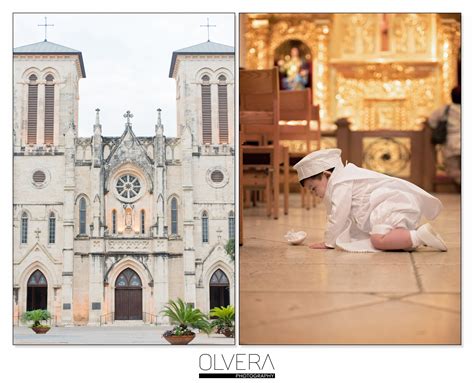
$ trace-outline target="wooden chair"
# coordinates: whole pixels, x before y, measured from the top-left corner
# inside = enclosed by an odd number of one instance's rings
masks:
[[[277,173],[281,171],[283,175],[284,193],[284,213],[287,214],[289,207],[289,163],[288,148],[279,146],[276,149],[274,145],[254,146],[241,145],[241,158],[242,176],[240,181],[242,195],[241,204],[244,200],[243,196],[249,191],[260,191],[264,192],[266,203],[266,212],[269,217],[272,213],[272,208],[275,204],[274,198],[279,198],[279,194],[273,192],[274,185],[273,180]],[[273,163],[276,155],[282,160],[281,165],[275,170]]]
[[[293,165],[311,151],[311,141],[316,141],[316,147],[318,151],[321,146],[321,133],[320,124],[319,105],[312,105],[311,94],[311,89],[307,88],[303,90],[280,91],[280,118],[284,123],[280,122],[280,140],[292,140],[305,141],[306,145],[306,152],[301,153],[289,152],[291,165]],[[309,209],[311,205],[315,206],[316,201],[315,197],[301,187],[301,204],[303,208]],[[311,130],[310,124],[313,119],[317,122],[317,130]],[[298,120],[299,124],[289,123]]]
[[[279,129],[280,109],[278,69],[276,67],[269,70],[240,70],[239,75],[240,123],[240,135],[241,139],[240,144],[242,145],[250,141],[255,141],[260,145],[268,146],[270,143],[277,149],[280,145]],[[272,158],[273,175],[272,180],[273,184],[272,189],[273,193],[272,204],[273,218],[277,220],[279,213],[279,192],[280,174],[279,170],[281,161],[280,159],[281,151],[275,149]]]
[[[320,123],[319,105],[312,105],[310,88],[305,88],[307,89],[291,91],[288,90],[280,92],[280,140],[303,140],[306,144],[306,154],[311,151],[311,141],[316,141],[316,148],[320,149],[321,136]],[[317,121],[317,130],[312,130],[310,126],[311,121]],[[291,121],[305,122],[300,124],[288,123]]]
[[[242,188],[243,198],[240,200],[243,201],[244,207],[248,207],[250,201],[254,196],[249,193],[259,191],[264,193],[266,205],[266,212],[267,216],[271,216],[272,212],[272,184],[274,173],[272,159],[274,146],[246,146],[242,145],[242,167],[243,175],[240,181]]]
[[[285,121],[286,125],[280,122],[280,140],[304,140],[306,143],[306,151],[310,152],[310,146],[311,136],[310,132],[311,110],[311,90],[308,88],[303,90],[285,91],[281,91],[280,96],[280,120]],[[291,121],[299,121],[299,124],[287,124]],[[302,120],[305,124],[300,124]]]

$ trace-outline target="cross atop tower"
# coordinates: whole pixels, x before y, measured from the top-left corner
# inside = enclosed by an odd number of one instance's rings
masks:
[[[216,25],[210,25],[209,22],[209,18],[207,18],[207,24],[205,25],[200,25],[200,27],[207,27],[208,31],[207,29],[208,35],[208,43],[210,40],[210,28],[212,27],[216,27]]]
[[[38,26],[44,26],[45,30],[45,36],[44,41],[47,41],[47,27],[50,26],[54,26],[54,24],[47,24],[47,17],[44,17],[45,21],[45,23],[41,25],[39,23]]]
[[[130,119],[134,117],[132,113],[130,111],[126,111],[126,113],[122,116],[127,119],[127,125],[130,125]]]

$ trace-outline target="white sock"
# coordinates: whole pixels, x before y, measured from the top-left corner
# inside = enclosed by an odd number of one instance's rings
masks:
[[[412,244],[413,248],[416,248],[422,245],[423,243],[419,237],[416,230],[411,230],[409,231]]]

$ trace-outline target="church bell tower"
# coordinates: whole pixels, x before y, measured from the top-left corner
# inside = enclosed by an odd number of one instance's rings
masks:
[[[38,151],[54,153],[58,151],[62,152],[64,147],[64,135],[68,127],[72,124],[77,127],[78,121],[79,80],[86,76],[81,52],[61,45],[45,40],[41,42],[15,48],[13,53],[14,57],[14,142],[15,152],[22,152],[26,154]]]

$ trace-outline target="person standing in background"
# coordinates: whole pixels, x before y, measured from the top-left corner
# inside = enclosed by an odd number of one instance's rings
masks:
[[[433,130],[442,119],[447,119],[447,131],[446,142],[443,144],[442,151],[444,159],[444,164],[447,175],[453,178],[456,185],[460,186],[461,182],[461,86],[457,86],[451,90],[452,103],[443,106],[434,111],[428,118],[428,123]]]

